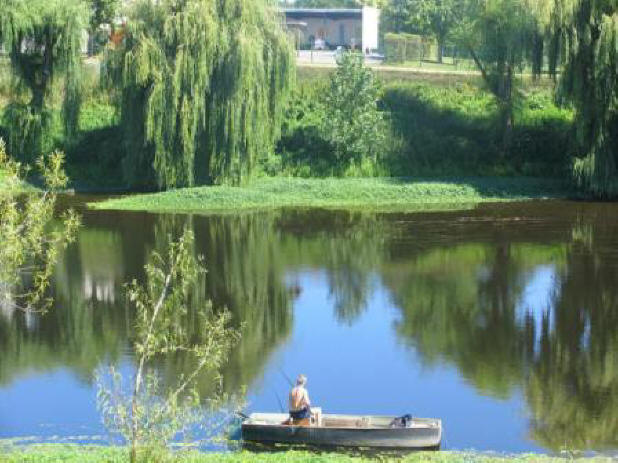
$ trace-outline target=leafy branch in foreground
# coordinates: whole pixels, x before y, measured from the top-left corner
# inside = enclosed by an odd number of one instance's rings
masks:
[[[195,289],[205,271],[201,259],[193,255],[193,233],[186,229],[181,238],[171,243],[165,256],[153,251],[149,263],[145,266],[146,282],[142,285],[135,280],[127,285],[128,298],[137,311],[133,344],[137,362],[136,371],[129,386],[124,387],[122,375],[112,367],[107,374],[101,371],[98,377],[98,403],[105,425],[111,432],[121,435],[131,446],[131,462],[137,461],[138,453],[161,449],[173,439],[181,435],[185,437],[205,420],[204,401],[212,412],[227,401],[219,392],[205,401],[200,396],[195,385],[198,375],[203,379],[201,373],[206,372],[216,388],[220,387],[220,369],[228,357],[230,349],[239,337],[239,333],[229,326],[230,313],[214,314],[210,303],[200,305]],[[193,366],[189,374],[180,376],[175,384],[162,384],[152,361],[169,356],[186,356]],[[197,304],[196,310],[190,309]]]
[[[64,154],[57,151],[50,155],[40,157],[37,163],[38,170],[43,177],[45,188],[42,192],[24,193],[22,189],[22,180],[28,169],[8,157],[4,141],[0,138],[0,172],[4,173],[3,186],[0,190],[0,306],[11,310],[16,309],[32,312],[44,312],[48,310],[52,302],[47,293],[53,269],[59,252],[75,239],[76,231],[80,224],[80,218],[71,210],[63,214],[59,222],[52,224],[56,200],[56,192],[67,185],[68,179],[64,171]]]

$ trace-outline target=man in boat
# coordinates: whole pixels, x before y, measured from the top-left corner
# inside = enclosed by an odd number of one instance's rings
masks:
[[[292,389],[289,395],[289,406],[290,422],[297,422],[311,419],[310,399],[306,387],[307,377],[301,373],[296,380],[296,384]]]

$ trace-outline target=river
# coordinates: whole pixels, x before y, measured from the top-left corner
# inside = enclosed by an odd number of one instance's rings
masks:
[[[235,324],[243,324],[242,339],[224,370],[224,389],[234,394],[246,386],[247,411],[277,411],[288,390],[287,378],[306,373],[311,400],[327,412],[412,415],[442,418],[445,430],[443,448],[505,451],[618,450],[618,204],[551,201],[485,204],[458,211],[411,213],[380,213],[313,210],[293,210],[205,216],[89,211],[79,207],[84,220],[77,239],[60,257],[53,280],[54,309],[43,317],[0,310],[0,437],[40,441],[109,441],[96,408],[95,370],[101,365],[116,364],[129,373],[132,367],[130,336],[133,315],[123,298],[123,283],[143,276],[143,267],[151,250],[164,250],[169,238],[188,226],[196,233],[195,252],[205,256],[208,273],[202,287],[204,300],[210,299],[215,310],[230,309]],[[160,366],[163,379],[177,377],[187,366],[181,361],[169,360]],[[86,198],[77,197],[64,200],[81,205]]]

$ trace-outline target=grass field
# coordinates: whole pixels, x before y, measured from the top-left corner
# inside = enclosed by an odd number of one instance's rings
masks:
[[[209,212],[257,209],[273,209],[287,207],[314,207],[340,209],[404,210],[443,208],[449,205],[495,201],[549,198],[564,198],[570,195],[569,189],[559,181],[531,178],[482,178],[431,180],[392,178],[368,178],[318,179],[288,178],[277,177],[258,179],[245,187],[211,186],[172,190],[159,193],[131,195],[88,204],[95,209],[139,210],[158,212]]]
[[[536,454],[508,455],[453,452],[419,452],[400,457],[390,455],[366,456],[356,456],[332,453],[313,453],[302,451],[286,451],[288,452],[260,453],[239,452],[235,453],[216,453],[180,452],[173,454],[141,459],[144,462],[212,463],[358,463],[381,462],[426,463],[520,463],[527,462],[554,463],[564,462],[565,458],[553,457]],[[0,463],[41,463],[54,462],[77,463],[123,463],[128,461],[128,449],[121,447],[108,447],[50,444],[44,444],[6,450],[0,454]],[[597,457],[576,460],[584,462],[610,462],[609,458]]]

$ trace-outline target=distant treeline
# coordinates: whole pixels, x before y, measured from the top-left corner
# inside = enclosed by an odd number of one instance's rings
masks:
[[[500,125],[498,108],[490,93],[481,88],[480,81],[464,76],[447,81],[435,75],[410,75],[406,81],[399,74],[384,80],[379,72],[376,79],[378,90],[377,110],[382,115],[380,152],[374,158],[342,163],[323,128],[329,124],[325,107],[325,98],[329,91],[329,73],[304,69],[299,71],[297,86],[284,113],[281,138],[273,151],[264,154],[259,161],[256,175],[333,176],[403,176],[488,175],[565,177],[569,171],[573,154],[572,129],[573,110],[555,105],[551,85],[527,83],[522,98],[518,102],[513,141],[507,154],[502,151]],[[106,92],[95,88],[88,93],[80,115],[78,136],[69,143],[63,137],[60,108],[54,112],[51,138],[67,150],[68,171],[77,186],[93,188],[129,187],[120,168],[124,154],[123,133],[118,115]],[[0,126],[0,135],[7,130]]]

